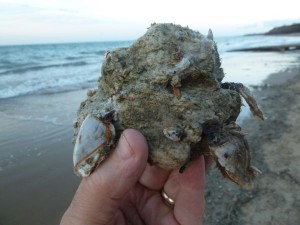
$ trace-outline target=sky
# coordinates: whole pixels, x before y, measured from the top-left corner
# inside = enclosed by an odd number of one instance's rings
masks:
[[[80,42],[97,41],[134,40],[143,35],[151,23],[173,23],[192,28],[206,34],[210,27],[213,31],[215,36],[222,36],[241,35],[247,33],[265,32],[275,26],[290,24],[300,21],[300,0],[294,0],[275,1],[263,0],[205,0],[175,0],[171,1],[167,0],[90,0],[0,0],[0,45],[46,43]]]

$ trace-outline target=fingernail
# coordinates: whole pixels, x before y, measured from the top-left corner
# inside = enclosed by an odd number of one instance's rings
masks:
[[[129,142],[124,134],[122,134],[118,145],[118,150],[119,148],[122,159],[127,160],[133,156],[134,154],[134,152]]]

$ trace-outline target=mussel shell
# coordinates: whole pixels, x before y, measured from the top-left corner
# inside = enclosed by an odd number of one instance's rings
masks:
[[[115,134],[115,130],[113,125],[108,122],[104,122],[99,118],[92,115],[88,115],[83,122],[78,133],[75,144],[74,148],[73,157],[74,169],[76,173],[80,176],[84,177],[89,176],[94,169],[99,165],[101,161],[105,159],[108,153],[105,149],[113,144]]]
[[[261,172],[257,169],[251,165],[251,161],[250,148],[248,143],[243,133],[241,132],[241,128],[233,121],[227,125],[223,127],[218,121],[213,120],[209,120],[202,123],[203,129],[203,133],[208,145],[211,152],[214,156],[216,160],[218,168],[220,169],[223,175],[239,185],[247,189],[251,189],[254,185],[254,180]]]
[[[254,185],[254,178],[260,174],[259,170],[254,167],[252,167],[250,163],[251,159],[249,148],[247,141],[243,136],[238,136],[230,135],[227,142],[219,146],[211,148],[216,158],[218,166],[224,176],[228,178],[242,187],[246,189],[251,189]]]

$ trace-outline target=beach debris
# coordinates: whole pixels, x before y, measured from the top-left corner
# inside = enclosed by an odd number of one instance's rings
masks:
[[[74,169],[75,173],[82,177],[86,177],[90,175],[93,171],[108,155],[114,143],[115,131],[114,126],[109,122],[111,121],[113,112],[109,112],[102,117],[100,116],[88,115],[83,122],[78,133],[75,144],[73,156]]]
[[[262,114],[247,88],[235,84],[227,83],[221,84],[224,74],[216,44],[213,40],[212,30],[205,36],[186,27],[172,24],[160,24],[154,23],[144,35],[127,48],[121,48],[108,52],[104,58],[99,81],[99,86],[95,93],[86,100],[80,104],[77,116],[78,126],[74,128],[74,134],[77,139],[74,152],[80,152],[81,140],[86,135],[86,139],[99,137],[97,150],[90,148],[84,155],[74,157],[75,171],[81,175],[89,175],[100,163],[99,158],[104,159],[112,149],[114,140],[118,140],[125,129],[130,128],[138,129],[147,139],[149,150],[149,163],[167,169],[180,169],[181,173],[196,158],[203,154],[212,155],[216,160],[219,168],[225,177],[244,187],[251,183],[258,173],[250,164],[250,151],[246,140],[239,127],[235,122],[239,114],[242,103],[240,95],[244,97],[257,115],[262,118]],[[108,115],[100,118],[89,115],[99,115]],[[99,129],[88,129],[88,127],[99,127]],[[211,128],[209,124],[217,124]],[[94,162],[92,167],[90,161]],[[105,131],[109,131],[107,136]]]

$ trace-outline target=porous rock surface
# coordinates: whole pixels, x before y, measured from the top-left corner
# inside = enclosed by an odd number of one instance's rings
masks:
[[[200,144],[202,135],[202,128],[201,123],[209,119],[217,119],[222,125],[231,121],[235,121],[240,111],[241,101],[240,96],[235,91],[222,89],[220,85],[224,75],[216,45],[211,32],[206,36],[188,28],[172,24],[152,24],[146,33],[128,48],[122,48],[106,53],[102,66],[98,89],[88,92],[87,98],[80,106],[74,132],[76,136],[83,120],[88,114],[103,115],[111,110],[115,110],[115,117],[113,121],[118,137],[125,128],[136,128],[146,137],[149,147],[149,162],[164,168],[179,168],[201,152]],[[164,136],[163,129],[174,127],[183,131],[179,141],[174,141]]]

